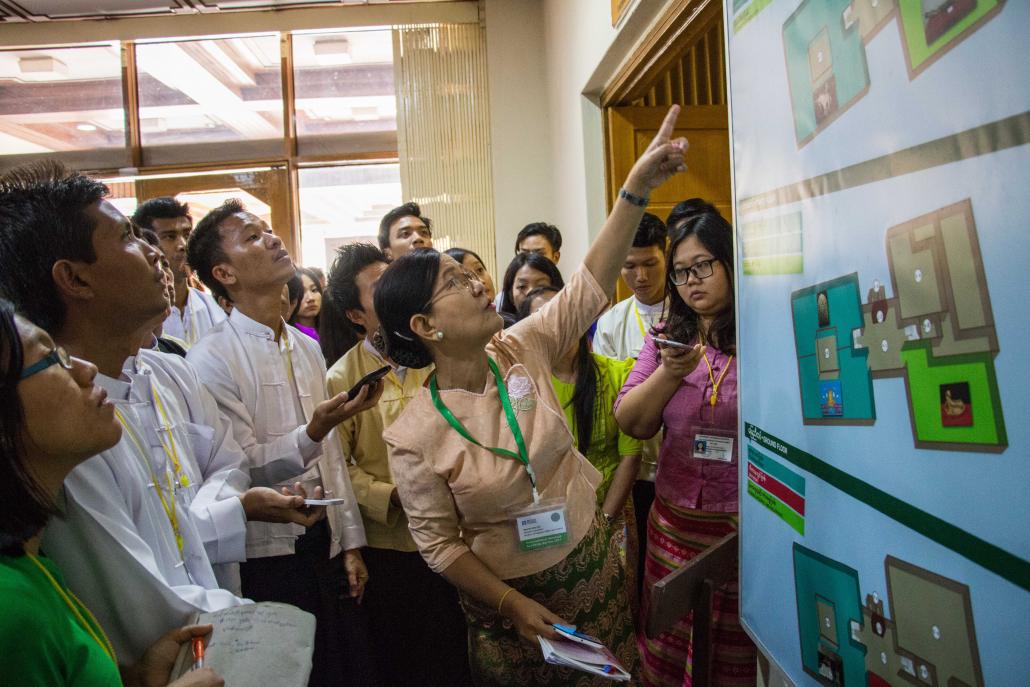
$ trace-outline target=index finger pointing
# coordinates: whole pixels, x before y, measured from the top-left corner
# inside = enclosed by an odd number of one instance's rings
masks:
[[[669,109],[655,138],[656,140],[667,141],[671,138],[680,110],[679,105],[673,105]]]

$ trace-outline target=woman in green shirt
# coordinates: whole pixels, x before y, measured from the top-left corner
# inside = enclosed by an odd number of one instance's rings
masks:
[[[138,665],[120,670],[111,643],[91,613],[65,585],[59,568],[39,553],[40,534],[49,517],[55,514],[63,479],[76,465],[119,442],[121,431],[105,392],[92,383],[98,369],[88,362],[69,357],[63,349],[55,346],[47,333],[14,314],[10,304],[0,298],[0,598],[4,611],[0,619],[0,644],[5,658],[0,664],[0,683],[28,687],[107,687],[123,685],[150,687],[169,686],[169,674],[181,644],[211,631],[211,626],[191,626],[169,632],[150,648]],[[224,684],[212,670],[202,668],[171,684],[175,687],[206,687]]]
[[[568,350],[557,367],[553,371],[552,382],[557,398],[565,412],[567,422],[576,439],[578,449],[603,476],[597,491],[598,504],[604,516],[622,536],[621,546],[630,602],[636,618],[636,567],[638,540],[631,494],[641,460],[642,442],[623,433],[614,421],[613,404],[636,361],[631,358],[623,361],[591,352],[586,334],[576,346]],[[560,290],[550,286],[543,286],[529,291],[519,310],[520,320],[544,306]]]

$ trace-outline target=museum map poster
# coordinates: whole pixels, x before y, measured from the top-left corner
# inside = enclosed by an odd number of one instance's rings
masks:
[[[772,685],[999,687],[1030,684],[1030,145],[1030,2],[1020,0],[725,0],[734,170],[741,403],[741,615],[745,626],[773,662],[765,679]]]

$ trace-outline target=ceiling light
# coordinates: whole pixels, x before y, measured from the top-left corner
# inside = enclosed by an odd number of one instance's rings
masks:
[[[317,63],[324,65],[335,65],[350,64],[352,61],[350,41],[345,37],[341,36],[334,36],[316,39],[313,44],[313,50]]]
[[[67,74],[68,70],[67,65],[54,57],[46,56],[19,57],[18,63],[20,72],[24,74]]]
[[[79,131],[86,132],[91,132],[96,131],[98,127],[96,125],[88,123],[78,123],[75,128]]]

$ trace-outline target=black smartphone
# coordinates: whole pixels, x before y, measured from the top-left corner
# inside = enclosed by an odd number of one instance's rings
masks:
[[[374,384],[384,377],[392,368],[389,366],[385,366],[370,373],[358,381],[348,392],[348,401],[354,398],[360,391],[363,386]]]
[[[653,340],[656,346],[661,347],[667,347],[679,349],[689,350],[693,348],[693,346],[677,341],[666,339],[653,338]]]

